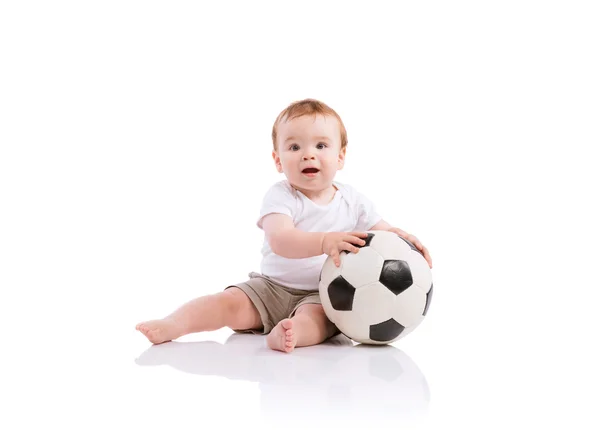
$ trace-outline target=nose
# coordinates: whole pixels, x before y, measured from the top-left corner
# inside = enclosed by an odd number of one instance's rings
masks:
[[[304,161],[309,160],[314,160],[315,158],[315,156],[311,153],[313,152],[307,151],[309,152],[305,152],[302,158],[303,158]]]

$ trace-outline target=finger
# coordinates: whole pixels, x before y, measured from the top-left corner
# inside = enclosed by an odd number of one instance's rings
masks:
[[[408,239],[410,235],[406,232],[398,228],[393,228],[393,229],[389,231],[391,231],[406,239]]]
[[[410,241],[410,235],[408,233],[401,231],[400,232],[396,232],[396,234],[397,234],[401,237],[405,239]]]
[[[432,268],[432,261],[431,257],[427,248],[421,244],[420,253],[421,251],[421,253],[428,263],[430,268]]]
[[[368,237],[368,233],[367,232],[363,232],[355,231],[356,232],[352,232],[349,234],[359,237]]]
[[[358,237],[354,236],[348,236],[345,240],[350,243],[355,244],[362,246],[366,244],[366,241]]]
[[[414,238],[412,242],[415,246],[422,254],[428,263],[431,269],[432,265],[432,262],[427,249],[418,239]]]
[[[407,239],[408,240],[419,250],[422,251],[424,247],[423,246],[419,239],[413,235],[409,235]]]
[[[421,247],[420,249],[422,254],[428,263],[430,268],[432,268],[432,260],[430,256],[429,252],[426,247],[425,247],[421,244],[420,243]]]
[[[332,255],[331,255],[333,259],[336,266],[337,267],[341,266],[340,265],[339,252],[338,254],[337,250],[333,252]]]
[[[423,253],[425,258],[428,263],[430,268],[432,268],[432,260],[428,250],[424,246],[424,250]]]
[[[416,248],[422,251],[424,250],[424,246],[422,244],[418,239],[414,238],[414,240],[412,241]]]
[[[342,244],[342,248],[347,251],[349,252],[356,253],[360,250],[356,247],[347,242],[345,242]]]

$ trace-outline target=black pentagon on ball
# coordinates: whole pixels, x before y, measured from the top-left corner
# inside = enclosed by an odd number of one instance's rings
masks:
[[[340,275],[333,280],[329,285],[327,289],[329,298],[333,309],[340,311],[351,311],[355,292],[355,288],[351,284]]]
[[[384,342],[388,342],[394,339],[401,334],[405,327],[403,326],[393,319],[390,319],[384,322],[376,324],[370,326],[369,331],[369,336],[371,340]]]
[[[425,307],[423,312],[423,316],[425,316],[427,314],[431,301],[433,293],[433,283],[432,283],[429,291],[426,296],[426,302]]]
[[[388,288],[392,292],[397,295],[403,292],[413,284],[412,274],[409,266],[407,262],[402,260],[385,260],[380,275],[379,282]]]
[[[370,244],[375,235],[372,233],[367,233],[367,237],[362,239],[366,242],[365,245],[356,245],[356,247],[361,248],[365,247],[370,246]]]
[[[363,248],[369,246],[374,236],[375,235],[371,233],[367,233],[367,237],[362,239],[365,241],[365,245],[353,244],[358,248]],[[345,254],[349,254],[350,252],[345,250],[341,251],[341,252]]]

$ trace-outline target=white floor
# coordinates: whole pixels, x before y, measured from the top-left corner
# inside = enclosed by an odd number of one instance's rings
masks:
[[[322,345],[298,349],[289,354],[272,351],[265,347],[263,336],[235,334],[228,329],[192,335],[154,347],[134,329],[134,296],[113,293],[76,301],[66,295],[55,298],[51,309],[38,302],[30,307],[44,316],[32,322],[27,315],[9,309],[3,301],[10,331],[2,346],[2,428],[30,428],[55,423],[64,428],[125,428],[148,429],[177,428],[331,428],[336,425],[350,428],[529,428],[554,424],[564,428],[598,429],[598,387],[597,316],[577,318],[576,312],[559,313],[560,299],[531,301],[536,311],[528,313],[526,307],[500,308],[476,309],[471,313],[457,301],[445,301],[451,287],[440,282],[440,290],[427,318],[419,328],[395,344],[382,347],[356,345],[341,335]],[[163,308],[165,303],[155,303],[144,307]],[[521,298],[529,301],[535,298],[525,292]],[[21,305],[32,299],[22,294]],[[97,306],[85,308],[92,301]]]
[[[427,416],[430,400],[430,392],[427,380],[415,362],[405,352],[391,346],[383,348],[356,346],[345,336],[339,336],[322,345],[312,348],[299,349],[292,354],[277,353],[265,347],[264,337],[239,334],[226,335],[226,339],[214,335],[212,339],[178,342],[150,348],[143,351],[135,362],[139,369],[134,370],[140,378],[158,376],[165,384],[179,372],[183,372],[182,383],[193,391],[194,384],[201,384],[203,388],[198,387],[198,399],[210,398],[210,390],[226,391],[225,401],[215,399],[206,406],[224,411],[226,405],[236,402],[243,404],[233,416],[248,424],[269,423],[275,425],[290,421],[288,425],[303,428],[322,425],[327,422],[366,423],[385,422],[397,425],[408,420],[422,420]]]

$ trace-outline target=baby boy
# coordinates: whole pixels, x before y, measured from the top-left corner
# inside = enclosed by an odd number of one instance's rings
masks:
[[[341,252],[358,252],[369,230],[386,230],[394,232],[412,243],[422,252],[430,267],[433,263],[428,251],[415,236],[389,224],[377,213],[372,202],[351,186],[334,180],[337,172],[344,167],[347,143],[347,134],[342,120],[334,110],[318,100],[306,99],[291,104],[278,115],[272,130],[273,149],[272,156],[278,172],[284,174],[286,179],[275,183],[264,196],[257,224],[264,232],[260,273],[251,272],[247,281],[227,286],[222,292],[193,299],[162,319],[139,323],[136,328],[155,344],[166,342],[191,333],[214,330],[227,327],[235,331],[267,335],[266,344],[272,349],[291,353],[294,348],[318,344],[339,332],[328,319],[321,304],[318,290],[319,274],[326,258],[330,255],[339,267]]]

